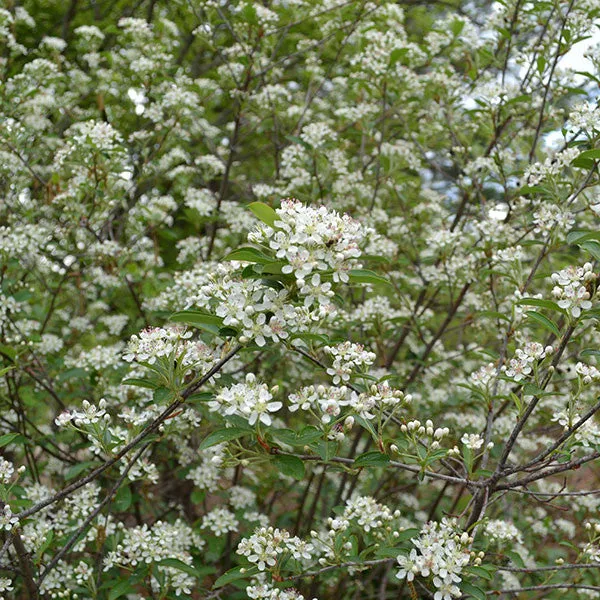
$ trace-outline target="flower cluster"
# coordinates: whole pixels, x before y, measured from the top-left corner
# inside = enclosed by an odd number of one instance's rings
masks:
[[[195,582],[193,577],[177,568],[159,564],[166,559],[176,559],[188,565],[193,561],[190,552],[193,548],[202,548],[204,544],[203,540],[186,524],[179,519],[172,524],[161,521],[154,523],[152,527],[145,525],[128,528],[121,526],[122,538],[116,549],[108,552],[104,560],[104,572],[115,566],[134,568],[140,564],[153,564],[157,572],[153,577],[160,575],[167,578],[177,595],[183,594],[190,594]],[[152,587],[160,588],[157,579]]]
[[[389,507],[377,502],[373,497],[367,496],[358,496],[349,500],[346,505],[341,519],[348,521],[355,521],[359,528],[365,532],[369,533],[378,529],[386,528],[394,518],[400,517],[400,511],[396,511],[392,512]]]
[[[587,385],[591,383],[600,379],[600,371],[595,366],[586,364],[579,361],[575,366],[575,372],[582,378],[582,382]]]
[[[578,318],[581,314],[582,310],[587,310],[592,307],[590,285],[595,280],[597,276],[593,271],[593,267],[591,263],[586,263],[581,267],[568,267],[558,272],[552,274],[551,279],[555,285],[552,291],[552,295],[558,300],[558,305],[569,312],[573,317]]]
[[[412,540],[416,548],[407,555],[399,555],[397,559],[400,569],[397,574],[397,578],[413,581],[416,575],[426,578],[431,577],[436,588],[435,600],[444,600],[460,597],[462,593],[456,584],[462,581],[461,574],[463,570],[470,562],[470,553],[467,547],[472,541],[468,533],[459,533],[456,529],[456,523],[447,519],[438,522],[428,522],[420,532],[418,537]]]
[[[1,77],[0,134],[0,600],[27,597],[30,580],[17,543],[22,540],[40,596],[53,600],[144,598],[167,600],[244,595],[257,600],[302,600],[293,583],[319,597],[426,597],[439,600],[496,595],[555,597],[594,581],[594,570],[554,569],[554,559],[600,563],[600,526],[591,521],[589,546],[581,524],[599,512],[600,496],[593,490],[595,459],[599,445],[596,289],[598,249],[600,116],[594,74],[600,67],[600,48],[590,44],[598,19],[597,2],[427,2],[393,2],[205,0],[194,2],[117,2],[114,11],[82,4],[28,1],[0,8]],[[591,67],[572,72],[567,55],[583,39]],[[400,578],[381,576],[400,553]],[[548,583],[529,568],[552,574],[552,589],[532,589]]]
[[[9,592],[14,590],[14,587],[12,585],[12,580],[8,578],[4,577],[0,577],[0,600],[2,600],[6,597],[2,595],[5,592]]]
[[[513,523],[498,519],[492,519],[485,522],[484,531],[485,535],[493,541],[497,543],[502,543],[506,542],[513,543],[523,543],[522,535],[518,528]]]
[[[517,349],[513,358],[509,360],[507,365],[503,365],[502,369],[507,377],[513,378],[516,381],[520,381],[532,373],[535,364],[553,353],[554,349],[550,346],[545,347],[537,342],[529,342],[522,348]]]
[[[253,600],[305,600],[305,597],[294,588],[275,588],[271,585],[266,583],[262,583],[256,585],[246,586],[246,593],[249,598]]]
[[[101,399],[96,406],[87,400],[83,400],[81,410],[76,409],[62,412],[55,420],[56,425],[60,427],[66,426],[72,422],[78,427],[90,425],[94,425],[102,421],[110,421],[110,415],[106,412],[107,403],[105,399]]]
[[[133,335],[129,341],[127,351],[123,358],[128,362],[134,361],[151,365],[155,364],[158,359],[178,360],[186,367],[198,367],[204,371],[209,370],[217,360],[214,352],[206,344],[190,340],[193,332],[177,327],[169,328],[149,328],[140,332],[139,335]]]
[[[415,445],[419,445],[424,442],[430,449],[434,450],[440,448],[440,441],[449,434],[450,430],[446,427],[439,428],[435,428],[433,422],[429,419],[423,424],[418,420],[415,419],[401,425],[401,431],[409,436]]]
[[[327,316],[333,309],[332,305],[320,306],[313,310],[295,305],[290,298],[289,292],[285,289],[278,290],[265,286],[259,281],[251,279],[239,279],[230,270],[221,268],[192,296],[190,303],[209,310],[214,310],[215,314],[223,319],[223,324],[238,330],[240,342],[245,343],[254,340],[258,346],[263,346],[270,340],[275,342],[286,339],[293,333],[304,331],[313,323],[318,322]]]
[[[290,394],[288,399],[290,412],[295,412],[299,409],[310,412],[324,424],[329,424],[340,415],[343,407],[347,406],[352,402],[358,402],[358,396],[355,392],[344,386],[339,387],[318,385],[319,386],[311,385],[300,389],[298,392]]]
[[[15,471],[13,463],[7,460],[0,456],[0,483],[5,485],[9,483]]]
[[[479,450],[483,446],[484,440],[479,434],[473,434],[465,433],[461,438],[461,442],[467,447],[472,450]]]
[[[334,346],[325,346],[324,351],[334,358],[332,366],[327,368],[327,373],[332,377],[334,385],[343,382],[348,382],[353,373],[359,372],[373,363],[376,357],[374,353],[364,349],[364,345],[353,343],[348,341]]]
[[[191,480],[198,489],[202,490],[215,491],[218,486],[219,480],[222,474],[221,467],[223,462],[224,444],[218,444],[199,453],[199,463],[190,470],[186,476],[187,479]],[[185,465],[191,458],[186,455],[179,460]]]
[[[275,412],[281,409],[283,405],[281,401],[271,401],[278,388],[269,389],[265,383],[259,383],[254,374],[248,373],[244,383],[238,383],[226,388],[222,388],[217,394],[215,398],[208,403],[209,409],[219,413],[224,416],[238,415],[247,419],[250,425],[254,425],[258,422],[268,426],[273,422],[269,413]]]
[[[202,524],[202,528],[209,528],[215,535],[220,536],[224,535],[228,532],[233,532],[238,531],[239,523],[234,514],[226,508],[222,507],[219,507],[214,509],[209,513],[203,517]]]
[[[276,258],[287,263],[282,269],[282,273],[289,273],[295,276],[301,295],[305,297],[306,306],[311,306],[315,301],[327,305],[332,294],[330,285],[322,283],[322,276],[330,273],[334,282],[349,282],[348,272],[361,254],[360,245],[365,241],[366,231],[361,224],[347,215],[341,215],[323,206],[316,208],[306,206],[295,200],[283,200],[280,208],[276,209],[277,217],[272,227],[262,224],[248,236],[249,241],[265,246],[274,251]]]
[[[10,506],[6,505],[2,508],[0,508],[0,531],[3,529],[7,531],[11,531],[18,522],[18,517],[14,516],[11,510]]]
[[[295,536],[291,536],[287,531],[271,527],[260,527],[250,537],[242,539],[237,548],[237,553],[246,557],[250,563],[256,564],[260,572],[275,566],[280,558],[287,553],[297,560],[302,561],[311,559],[313,547],[308,543]]]
[[[495,380],[498,373],[498,367],[493,363],[489,363],[479,368],[469,376],[469,381],[476,386],[486,388]]]
[[[579,444],[585,448],[597,446],[600,442],[600,426],[594,420],[589,419],[577,428],[572,435],[571,441],[575,444]],[[567,411],[556,411],[552,417],[552,421],[556,422],[561,425],[564,431],[567,431],[580,421],[582,415],[578,412],[573,410]]]

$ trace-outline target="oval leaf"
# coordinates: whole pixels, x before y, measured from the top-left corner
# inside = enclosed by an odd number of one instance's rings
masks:
[[[297,480],[302,480],[305,476],[305,470],[304,463],[298,458],[294,456],[284,455],[277,455],[274,459],[274,463],[280,472]]]
[[[553,321],[541,314],[535,311],[526,311],[527,316],[533,320],[540,324],[546,329],[552,333],[558,338],[560,338],[560,332],[557,326]]]
[[[354,467],[384,467],[390,462],[390,458],[386,455],[376,451],[372,451],[363,454],[357,457],[354,462]]]
[[[186,310],[174,313],[170,318],[171,321],[187,324],[206,331],[213,334],[217,335],[223,323],[223,318],[196,310]]]
[[[275,228],[274,222],[279,219],[278,218],[277,214],[273,208],[264,203],[260,202],[254,202],[248,205],[248,207],[259,220],[273,228]]]
[[[388,280],[378,275],[374,272],[369,270],[363,269],[354,269],[349,272],[349,279],[350,283],[375,284],[380,284],[391,285]]]
[[[231,441],[252,433],[251,430],[238,427],[231,427],[212,432],[199,444],[199,450],[203,450],[223,442]]]
[[[224,257],[224,260],[233,261],[240,261],[263,264],[273,263],[273,259],[254,248],[248,247],[243,247],[233,251]]]

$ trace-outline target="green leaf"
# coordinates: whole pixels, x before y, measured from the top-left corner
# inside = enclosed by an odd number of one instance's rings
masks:
[[[544,308],[551,310],[560,312],[564,312],[556,303],[549,300],[540,299],[534,298],[524,298],[515,303],[518,305],[522,305],[539,307]]]
[[[65,474],[64,479],[68,481],[78,476],[78,475],[92,466],[98,464],[94,461],[84,461],[84,462],[76,464],[70,467]]]
[[[472,471],[473,463],[473,456],[471,448],[463,444],[463,451],[462,451],[465,467],[469,475]]]
[[[248,24],[256,26],[259,22],[256,9],[254,5],[249,3],[244,5],[241,11],[242,16],[244,21]]]
[[[0,369],[0,377],[4,375],[15,368],[14,366],[10,366]]]
[[[54,531],[50,529],[47,533],[43,542],[38,549],[36,553],[38,560],[42,557],[44,553],[50,546],[54,538]]]
[[[251,433],[251,430],[238,427],[232,427],[215,431],[208,435],[199,445],[199,450],[203,450],[220,443],[230,441],[242,437]]]
[[[487,580],[492,580],[493,574],[486,569],[479,566],[471,566],[465,567],[465,571],[477,576],[483,578]]]
[[[170,403],[174,399],[175,395],[173,391],[165,387],[157,387],[153,393],[153,399],[156,404]]]
[[[235,250],[225,256],[223,260],[232,261],[242,261],[254,263],[265,264],[273,263],[273,259],[254,248],[248,247],[244,247]]]
[[[123,485],[118,491],[113,502],[114,509],[118,512],[125,512],[131,505],[133,497],[131,490],[129,485]]]
[[[354,269],[349,271],[349,282],[357,284],[380,284],[391,285],[391,283],[385,278],[378,275],[374,272],[370,270],[362,269]]]
[[[374,440],[378,439],[377,438],[377,434],[374,429],[372,423],[368,420],[363,418],[356,414],[355,418],[356,422],[362,427],[366,429],[371,435]]]
[[[7,356],[10,360],[14,361],[17,355],[17,351],[13,348],[9,346],[5,345],[0,345],[0,354]]]
[[[338,444],[334,442],[325,440],[319,440],[313,443],[309,446],[323,459],[321,460],[327,461],[334,457],[337,449]]]
[[[296,434],[297,440],[298,445],[308,445],[314,441],[318,440],[322,437],[323,433],[322,431],[313,426],[305,426],[300,432]]]
[[[219,336],[223,338],[232,337],[233,337],[237,336],[238,332],[235,328],[229,327],[221,327],[218,332]]]
[[[468,582],[463,581],[460,586],[461,590],[466,593],[478,600],[486,600],[486,595],[484,591]]]
[[[534,384],[530,383],[525,383],[523,386],[523,394],[526,396],[530,395],[535,396],[542,397],[540,396],[549,395],[545,391],[538,386]]]
[[[186,573],[192,576],[200,579],[212,572],[214,572],[214,568],[210,567],[198,569],[192,565],[189,565],[178,559],[172,558],[168,558],[162,560],[158,563],[160,566],[171,567]]]
[[[504,553],[518,568],[525,568],[525,564],[523,560],[519,554],[517,552],[505,550]]]
[[[288,264],[287,262],[283,261],[274,261],[264,265],[262,270],[262,274],[273,274],[282,275],[282,268]]]
[[[20,436],[20,434],[18,433],[10,433],[0,436],[0,447],[6,446],[7,445],[14,441],[16,438]]]
[[[600,350],[590,349],[584,349],[584,350],[580,352],[580,356],[583,357],[593,357],[597,358],[600,357]]]
[[[240,570],[244,567],[235,567],[229,570],[217,579],[213,585],[213,589],[218,588],[238,580],[241,579],[245,579],[250,577],[258,571],[257,567],[245,568],[243,574]]]
[[[596,240],[588,240],[578,244],[581,248],[587,251],[591,256],[597,260],[600,260],[600,242]]]
[[[290,340],[300,339],[301,340],[308,343],[314,342],[318,342],[322,344],[330,344],[330,339],[326,336],[322,334],[308,333],[299,333],[293,334],[290,338]]]
[[[589,240],[600,240],[600,232],[587,231],[579,230],[573,230],[567,234],[567,243],[571,245],[576,244]]]
[[[285,475],[290,476],[299,481],[305,478],[305,467],[303,461],[295,456],[283,455],[276,455],[273,461],[279,471]]]
[[[390,462],[390,458],[386,455],[376,451],[367,452],[362,454],[356,458],[353,464],[354,467],[384,467]]]
[[[592,309],[584,311],[581,316],[580,318],[583,319],[600,319],[600,309],[596,308],[592,308]]]
[[[277,429],[270,432],[274,438],[285,444],[292,446],[296,445],[297,441],[296,433],[292,430],[288,429]]]
[[[455,37],[458,37],[462,31],[465,25],[465,21],[461,19],[456,19],[451,23],[450,27],[450,31],[451,30]]]
[[[178,322],[190,325],[216,335],[219,333],[219,329],[223,326],[223,318],[197,310],[186,310],[177,312],[171,315],[170,320],[174,322]]]
[[[395,558],[404,552],[403,548],[389,547],[384,546],[377,548],[375,556],[379,558]],[[345,541],[341,538],[342,543]]]
[[[118,582],[115,586],[111,586],[111,590],[108,596],[108,600],[115,600],[126,594],[134,592],[135,590],[127,580]]]
[[[159,387],[156,383],[150,380],[146,379],[131,378],[129,379],[123,380],[122,385],[136,386],[151,389],[155,389]]]
[[[494,319],[498,319],[503,320],[509,322],[511,321],[510,317],[501,313],[493,311],[481,311],[476,314],[477,317],[486,317]]]
[[[545,316],[535,311],[525,311],[527,316],[543,326],[547,330],[554,334],[558,338],[560,338],[560,332],[557,325],[551,320]]]
[[[273,228],[275,228],[274,222],[279,218],[275,210],[266,204],[261,202],[253,202],[248,205],[248,207],[259,220]]]
[[[398,532],[398,536],[393,539],[396,541],[401,542],[409,540],[415,537],[419,534],[420,530],[416,528],[410,528],[402,531]]]
[[[206,492],[202,490],[197,489],[193,489],[195,490],[191,493],[190,498],[191,502],[196,505],[201,504],[204,500],[206,496]]]
[[[407,48],[396,48],[390,53],[389,66],[391,67],[392,66],[402,58],[408,54],[409,49]]]
[[[577,159],[591,159],[593,160],[600,159],[600,149],[593,149],[591,150],[587,150],[579,154],[576,158]]]
[[[186,399],[186,403],[197,404],[202,404],[213,399],[215,395],[211,392],[198,392],[193,394]]]
[[[280,429],[272,430],[271,432],[274,438],[285,444],[292,446],[302,446],[307,445],[321,438],[324,433],[316,428],[311,426],[307,426],[299,433],[289,429]]]

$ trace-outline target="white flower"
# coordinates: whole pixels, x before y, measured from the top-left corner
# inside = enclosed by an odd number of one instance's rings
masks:
[[[219,507],[212,510],[211,512],[204,516],[202,523],[202,528],[208,528],[218,536],[224,535],[228,532],[237,532],[239,525],[239,523],[234,514],[226,508]]]
[[[11,462],[7,460],[0,456],[0,484],[5,484],[5,485],[9,483],[14,473],[14,466]]]
[[[3,528],[7,531],[11,531],[18,522],[18,517],[14,516],[9,505],[5,505],[3,509],[0,509],[0,532]]]
[[[591,263],[585,263],[583,267],[568,267],[558,272],[552,274],[551,279],[556,284],[552,291],[552,295],[557,299],[559,307],[569,311],[573,317],[578,318],[581,314],[582,310],[587,310],[592,308],[591,295],[586,286],[596,279],[597,275],[593,271],[593,267]]]
[[[12,581],[9,579],[4,577],[0,577],[0,593],[5,592],[11,591],[14,589],[12,585]]]
[[[473,450],[478,450],[483,446],[484,440],[479,434],[469,434],[465,433],[461,438],[461,442],[467,447]]]
[[[325,346],[323,350],[334,358],[332,366],[327,369],[327,373],[332,376],[334,384],[338,384],[342,381],[346,382],[349,381],[351,374],[360,370],[367,366],[372,365],[376,357],[374,353],[364,350],[364,346],[347,341],[336,346]]]
[[[461,574],[464,567],[469,563],[470,555],[468,544],[470,539],[468,534],[456,531],[456,521],[444,518],[441,522],[429,522],[424,525],[418,537],[411,540],[416,549],[411,550],[409,557],[401,555],[396,558],[401,567],[396,576],[401,579],[407,578],[410,582],[416,574],[426,578],[433,574],[433,582],[437,589],[435,593],[440,595],[434,597],[445,600],[460,596],[460,591],[455,584],[461,581]]]
[[[254,374],[247,374],[245,383],[235,384],[227,388],[222,388],[213,400],[208,403],[209,410],[220,412],[223,416],[234,415],[240,415],[247,419],[250,425],[254,425],[259,421],[268,426],[273,422],[269,413],[279,411],[283,405],[281,401],[272,401],[273,397],[266,384],[258,383]]]
[[[409,556],[398,555],[397,561],[400,566],[400,570],[397,572],[396,577],[400,579],[404,579],[406,578],[409,582],[414,580],[415,573],[418,573],[418,568],[416,563],[417,553],[416,549],[412,549]]]
[[[333,293],[330,282],[322,282],[321,273],[331,270],[333,282],[348,282],[349,278],[347,271],[352,267],[353,261],[361,255],[360,245],[365,241],[367,232],[359,223],[348,216],[339,214],[324,207],[312,208],[292,199],[282,201],[280,208],[276,209],[278,218],[272,227],[261,225],[247,237],[249,241],[268,247],[276,253],[276,258],[287,263],[282,269],[282,273],[293,274],[297,280],[300,294],[304,297],[305,305],[309,307],[316,303],[329,306]]]

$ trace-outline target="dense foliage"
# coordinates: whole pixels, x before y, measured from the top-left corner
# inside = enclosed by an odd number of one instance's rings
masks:
[[[0,26],[0,599],[137,600],[263,599],[509,598],[600,597],[600,486],[595,465],[600,457],[600,306],[596,294],[600,256],[600,107],[600,49],[588,41],[597,32],[600,10],[595,0],[502,0],[498,2],[347,0],[171,0],[107,1],[3,0]],[[590,48],[579,69],[564,67],[566,54],[583,43]]]

